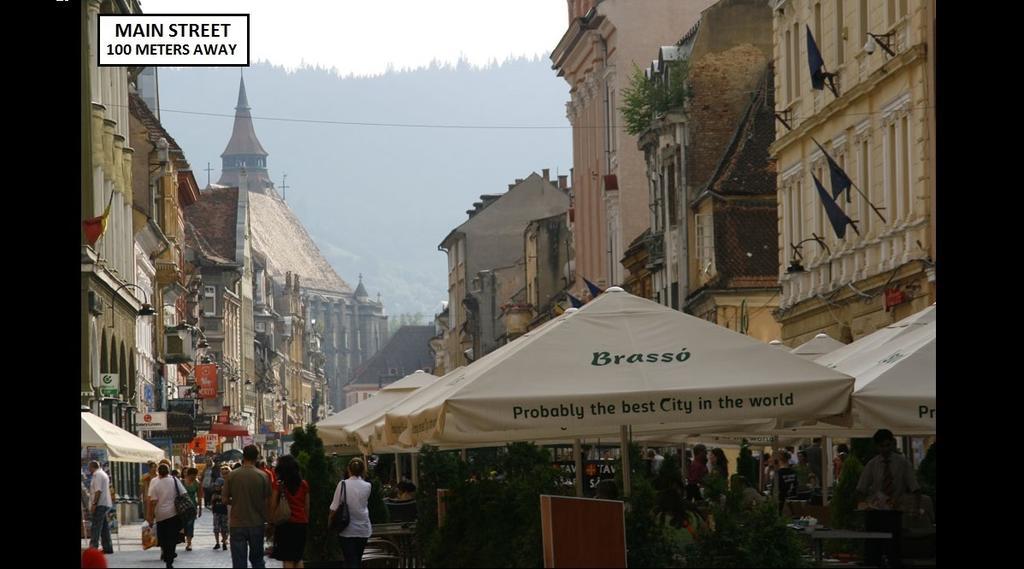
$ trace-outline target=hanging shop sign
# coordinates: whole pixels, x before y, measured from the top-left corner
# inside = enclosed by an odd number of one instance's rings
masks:
[[[140,431],[166,430],[168,426],[167,412],[150,412],[148,413],[136,413],[136,428]]]
[[[198,394],[200,399],[209,399],[216,398],[218,385],[217,380],[217,368],[216,364],[199,364],[195,366],[195,375],[198,388]]]

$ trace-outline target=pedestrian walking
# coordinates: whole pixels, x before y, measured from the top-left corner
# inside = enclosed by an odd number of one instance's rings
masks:
[[[173,562],[177,555],[175,551],[182,528],[182,521],[177,512],[175,505],[176,498],[187,491],[179,480],[171,476],[169,467],[165,464],[161,464],[157,469],[158,476],[150,482],[149,491],[149,509],[147,515],[147,521],[150,527],[156,524],[157,539],[161,550],[161,558],[169,569],[173,566]]]
[[[799,484],[797,472],[790,465],[791,458],[788,451],[780,451],[775,453],[775,478],[772,486],[772,490],[779,504],[779,511],[781,513],[787,500],[796,498]]]
[[[267,475],[256,468],[255,464],[259,455],[258,448],[254,445],[248,445],[243,450],[243,465],[229,474],[222,490],[224,500],[230,507],[229,517],[232,564],[233,568],[245,568],[247,557],[253,568],[261,569],[265,567],[264,554],[264,533],[270,507],[271,487]]]
[[[91,528],[90,547],[98,548],[102,538],[103,553],[112,555],[113,549],[107,512],[112,508],[112,500],[110,492],[109,476],[103,470],[97,460],[89,461],[88,468],[92,476],[90,486],[91,508]]]
[[[298,463],[292,455],[286,455],[279,458],[276,470],[277,483],[274,488],[271,500],[273,510],[270,518],[275,519],[276,512],[282,500],[286,500],[291,513],[288,522],[276,526],[273,545],[273,558],[281,560],[284,568],[295,567],[301,568],[307,535],[310,498],[308,482],[302,479]]]
[[[215,543],[214,550],[222,549],[227,552],[229,541],[229,512],[227,504],[223,499],[222,491],[226,479],[231,469],[225,464],[220,467],[218,477],[214,480],[208,499],[211,504],[211,509],[213,517],[213,528],[215,539]]]
[[[185,480],[183,484],[192,502],[196,505],[197,517],[201,517],[202,513],[202,504],[204,496],[203,490],[200,483],[197,479],[198,473],[198,469],[194,467],[186,468]],[[195,517],[184,522],[184,527],[186,539],[186,551],[192,551],[192,540],[194,535]]]
[[[208,458],[205,464],[205,467],[201,478],[204,495],[209,496],[211,492],[214,480],[216,479],[217,471],[212,458]],[[210,506],[208,498],[206,501],[207,506]]]
[[[348,478],[338,483],[330,509],[328,527],[332,526],[336,513],[342,505],[342,500],[347,506],[350,521],[340,534],[345,567],[352,568],[361,568],[361,559],[367,542],[372,533],[372,529],[368,509],[368,503],[372,487],[370,483],[364,480],[365,464],[360,458],[353,458],[348,465]]]

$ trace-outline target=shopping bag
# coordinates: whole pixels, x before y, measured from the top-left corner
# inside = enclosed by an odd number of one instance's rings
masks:
[[[153,547],[158,545],[156,533],[154,529],[147,526],[142,528],[142,546],[145,551]]]

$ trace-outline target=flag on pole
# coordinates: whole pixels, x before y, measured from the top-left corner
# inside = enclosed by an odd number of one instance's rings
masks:
[[[583,306],[583,302],[578,298],[567,292],[566,291],[566,295],[570,302],[573,308],[579,308]]]
[[[815,143],[822,152],[826,158],[829,166],[832,187],[831,188],[833,197],[836,199],[845,191],[847,204],[851,202],[851,194],[850,190],[853,184],[852,180],[848,176],[845,172],[831,156],[825,150],[822,145],[812,138]]]
[[[582,280],[584,280],[592,297],[595,298],[604,291],[596,285],[585,278]]]
[[[113,195],[112,191],[107,205],[102,215],[95,217],[89,218],[83,221],[83,226],[87,242],[90,246],[94,246],[98,240],[105,232],[107,225],[107,221],[111,208]]]
[[[823,90],[825,86],[825,81],[829,80],[829,87],[833,94],[838,97],[832,78],[833,74],[827,72],[823,59],[809,26],[806,26],[807,34],[807,44],[808,60],[812,85],[815,90]]]
[[[811,174],[827,215],[836,235],[840,239],[845,238],[846,225],[850,225],[857,234],[860,235],[855,224],[835,202],[834,198],[830,196],[816,176]]]

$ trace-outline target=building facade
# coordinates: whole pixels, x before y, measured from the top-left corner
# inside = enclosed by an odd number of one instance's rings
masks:
[[[354,377],[344,388],[346,406],[350,406],[370,397],[383,387],[419,370],[433,374],[434,366],[434,355],[431,349],[431,340],[435,333],[435,326],[431,325],[410,325],[399,327],[381,350],[356,370]]]
[[[620,108],[623,90],[628,88],[634,66],[645,67],[652,52],[679,39],[681,30],[689,29],[712,0],[646,0],[641,11],[633,2],[622,0],[568,0],[569,28],[552,52],[553,69],[569,83],[571,100],[566,105],[568,118],[573,127],[573,208],[577,274],[601,286],[624,283],[626,275],[620,262],[629,244],[649,227],[648,192],[643,154],[638,150],[636,138],[624,132]],[[585,288],[581,279],[573,286],[578,296]]]
[[[449,233],[438,247],[447,254],[449,283],[449,332],[446,346],[447,362],[451,369],[464,365],[493,350],[508,339],[502,306],[509,303],[525,286],[523,235],[531,221],[568,212],[569,196],[548,179],[533,172],[528,178],[516,180],[505,194],[484,194],[468,213],[469,219]]]
[[[297,276],[302,284],[300,294],[309,326],[316,322],[327,385],[314,389],[312,379],[308,391],[322,393],[324,407],[343,408],[342,386],[350,379],[355,369],[369,359],[387,341],[387,317],[382,301],[371,299],[362,281],[354,292],[324,258],[301,222],[277,192],[268,172],[268,153],[256,135],[244,81],[241,78],[231,137],[222,155],[222,174],[216,186],[236,184],[246,189],[250,205],[253,246],[264,255],[267,261],[264,271],[277,287],[285,287],[287,273]],[[302,405],[313,405],[313,401],[304,401]],[[310,406],[301,415],[311,413]]]
[[[797,345],[823,331],[847,343],[928,306],[934,299],[934,90],[933,75],[935,3],[923,0],[846,0],[840,1],[782,0],[772,2],[773,13],[776,110],[791,128],[779,128],[771,150],[778,167],[780,277],[782,296],[777,316],[782,325],[782,340],[788,345]],[[811,175],[829,185],[828,163],[815,141],[822,145],[856,185],[849,199],[842,195],[835,201],[856,224],[857,234],[849,227],[845,238],[838,239],[825,214]],[[806,34],[809,27],[829,73],[834,73],[838,96],[827,89],[813,90],[809,73]]]
[[[652,300],[766,341],[778,339],[779,327],[771,315],[778,303],[775,182],[768,147],[775,137],[771,82],[772,28],[770,7],[759,0],[720,0],[702,12],[699,21],[676,43],[657,50],[644,76],[652,91],[685,92],[673,106],[657,112],[647,129],[639,133],[639,148],[644,152],[649,187],[650,229],[645,238],[634,242],[623,262],[638,269],[638,282],[629,284],[643,293],[648,285]],[[649,273],[649,284],[640,279]]]

